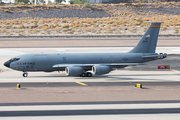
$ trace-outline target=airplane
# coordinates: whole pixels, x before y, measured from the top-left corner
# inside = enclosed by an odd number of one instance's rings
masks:
[[[23,77],[27,77],[28,76],[28,72],[34,72],[41,71],[46,72],[61,71],[65,71],[66,76],[72,76],[91,77],[93,73],[95,75],[100,75],[107,74],[113,70],[126,67],[129,66],[139,65],[149,61],[155,60],[159,58],[165,58],[168,54],[156,53],[155,52],[158,38],[161,22],[153,22],[145,33],[142,37],[139,42],[133,49],[126,53],[69,53],[47,54],[26,54],[18,56],[15,57],[5,62],[4,65],[5,66],[9,68],[23,72]]]

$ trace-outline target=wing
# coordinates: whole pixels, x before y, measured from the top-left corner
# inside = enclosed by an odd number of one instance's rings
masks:
[[[108,64],[57,64],[52,67],[55,68],[62,68],[75,66],[74,67],[76,66],[85,67],[90,67],[98,65],[111,66],[130,66],[141,65],[144,63],[110,63],[112,64],[106,63]]]

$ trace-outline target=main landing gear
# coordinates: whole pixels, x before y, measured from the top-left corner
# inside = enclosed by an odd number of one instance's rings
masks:
[[[92,73],[91,72],[87,72],[80,75],[82,77],[92,77]]]
[[[24,74],[23,72],[23,77],[27,77],[28,75],[29,74],[25,72]]]

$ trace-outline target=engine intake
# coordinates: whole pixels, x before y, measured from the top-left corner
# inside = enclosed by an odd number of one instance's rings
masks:
[[[65,70],[66,75],[69,76],[77,76],[81,75],[84,71],[82,67],[66,67]]]
[[[92,69],[93,74],[100,75],[109,73],[111,70],[109,66],[105,66],[97,65],[98,66],[93,66]]]

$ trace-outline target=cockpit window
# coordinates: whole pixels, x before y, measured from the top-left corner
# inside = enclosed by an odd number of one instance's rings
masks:
[[[11,61],[12,62],[20,60],[20,58],[13,58],[9,60]]]

